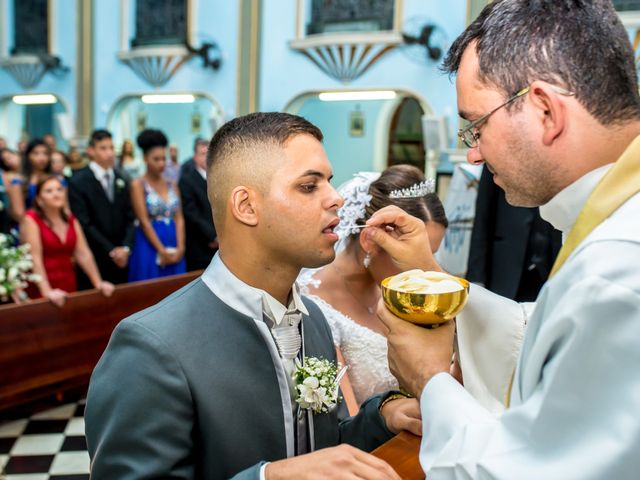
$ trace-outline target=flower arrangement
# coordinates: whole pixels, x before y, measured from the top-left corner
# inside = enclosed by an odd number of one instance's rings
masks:
[[[33,265],[32,258],[29,253],[30,249],[30,245],[26,244],[14,246],[13,236],[0,233],[0,301],[7,301],[15,291],[19,291],[27,286],[27,281],[37,282],[41,278],[31,272]]]
[[[315,413],[327,413],[333,410],[342,399],[338,394],[340,381],[346,372],[347,366],[343,367],[338,370],[341,365],[326,359],[311,357],[305,357],[302,364],[297,358],[295,361],[295,368],[292,376],[295,384],[297,393],[296,402],[304,409],[311,410]]]

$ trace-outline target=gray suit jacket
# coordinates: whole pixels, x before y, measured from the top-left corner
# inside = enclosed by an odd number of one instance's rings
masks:
[[[87,443],[92,461],[92,479],[152,479],[159,478],[258,479],[261,463],[286,458],[285,427],[276,372],[267,347],[253,320],[230,308],[211,292],[199,278],[157,304],[122,321],[114,331],[108,346],[92,375],[85,414]],[[346,408],[313,417],[316,449],[346,442],[368,451],[392,437],[378,411],[380,396],[366,402],[356,417],[346,418]],[[304,299],[310,315],[304,317],[306,355],[336,360],[330,329],[320,311],[310,300]]]

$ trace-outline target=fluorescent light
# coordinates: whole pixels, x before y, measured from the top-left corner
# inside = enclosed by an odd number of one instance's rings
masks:
[[[150,104],[158,104],[181,103],[193,103],[195,99],[194,95],[188,94],[148,94],[141,97],[143,103]]]
[[[12,97],[13,102],[17,104],[23,105],[40,104],[52,104],[57,103],[57,99],[54,95],[50,94],[29,94],[25,95],[16,95]]]
[[[322,101],[338,101],[361,100],[390,100],[396,98],[396,92],[391,90],[381,90],[379,91],[352,91],[330,92],[324,92],[319,94],[319,99]]]

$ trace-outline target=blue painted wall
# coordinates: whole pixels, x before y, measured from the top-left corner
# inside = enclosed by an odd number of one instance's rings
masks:
[[[375,138],[378,129],[377,124],[379,112],[388,101],[379,101],[343,102],[324,102],[314,98],[305,102],[297,113],[309,120],[321,129],[324,135],[323,143],[328,157],[332,164],[334,177],[332,184],[338,186],[352,177],[353,173],[360,171],[373,171]],[[360,111],[364,120],[364,130],[362,136],[352,136],[350,132],[351,114],[356,108]]]
[[[30,93],[51,93],[56,95],[60,100],[66,111],[72,114],[75,119],[76,103],[76,80],[75,76],[76,66],[76,23],[77,17],[76,0],[55,0],[56,12],[54,16],[53,53],[61,58],[63,65],[69,67],[69,72],[60,75],[46,74],[41,81]],[[13,0],[5,0],[6,12],[0,12],[0,34],[5,35],[6,47],[8,51],[13,47]],[[19,83],[4,69],[0,69],[0,98],[7,98],[16,94],[25,93]],[[7,120],[12,124],[12,117]],[[0,132],[1,137],[4,132]]]
[[[223,52],[223,66],[217,71],[203,68],[201,59],[194,58],[187,62],[166,85],[156,90],[141,79],[127,66],[117,59],[117,55],[120,49],[120,1],[94,1],[95,15],[96,101],[95,108],[95,125],[106,125],[108,112],[121,96],[132,93],[162,93],[191,91],[207,93],[219,102],[227,119],[234,117],[236,98],[237,57],[238,7],[237,2],[202,0],[197,1],[197,23],[194,30],[196,37],[195,46],[199,47],[203,41],[216,41]],[[133,23],[133,1],[130,1],[130,23]],[[135,36],[132,25],[129,31],[130,37]]]
[[[296,24],[296,8],[284,9],[279,2],[264,2],[264,20],[262,26],[262,48],[260,88],[260,110],[280,110],[302,91],[334,89],[354,89],[388,87],[404,89],[414,92],[428,104],[436,115],[448,115],[450,122],[450,131],[457,129],[457,112],[454,86],[447,76],[440,73],[434,63],[415,63],[398,48],[385,55],[362,76],[346,86],[323,73],[303,55],[289,48],[288,42],[295,38]],[[412,18],[421,17],[430,20],[443,29],[451,43],[465,28],[467,0],[451,0],[444,2],[433,0],[404,0],[402,25]]]

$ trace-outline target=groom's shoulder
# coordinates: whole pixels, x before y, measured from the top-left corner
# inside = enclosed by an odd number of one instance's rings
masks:
[[[197,330],[199,324],[210,319],[214,316],[220,300],[211,292],[201,279],[198,278],[169,295],[159,302],[122,320],[118,326],[123,328],[132,324],[136,324],[161,336],[174,335],[182,331]]]

